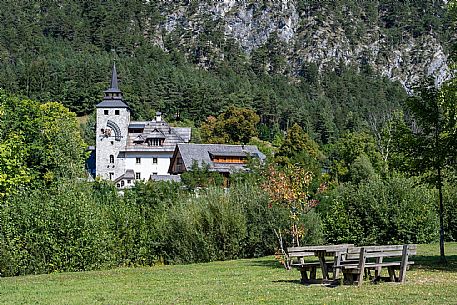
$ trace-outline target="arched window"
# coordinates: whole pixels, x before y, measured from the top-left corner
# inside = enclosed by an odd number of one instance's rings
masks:
[[[114,155],[110,155],[109,157],[109,161],[112,165],[114,162]]]
[[[108,120],[107,123],[107,127],[111,128],[114,132],[116,141],[120,141],[122,136],[121,135],[121,131],[118,125],[114,122],[110,120]]]

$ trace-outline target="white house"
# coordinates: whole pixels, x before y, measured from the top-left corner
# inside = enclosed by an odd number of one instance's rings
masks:
[[[157,112],[155,119],[150,121],[130,121],[130,108],[123,102],[122,93],[119,89],[116,68],[113,64],[111,83],[110,88],[106,92],[102,102],[96,105],[97,122],[96,127],[96,175],[103,179],[114,180],[119,188],[125,188],[133,185],[135,180],[174,180],[179,178],[168,173],[171,158],[177,144],[189,142],[191,137],[191,128],[182,128],[172,127],[162,119],[161,113]]]

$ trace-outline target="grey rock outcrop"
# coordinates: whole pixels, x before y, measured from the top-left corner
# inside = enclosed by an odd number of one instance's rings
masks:
[[[280,49],[286,64],[282,72],[296,76],[303,63],[315,63],[320,70],[334,67],[341,63],[358,67],[367,66],[375,72],[402,83],[408,89],[423,77],[430,76],[434,78],[437,86],[451,76],[446,50],[432,29],[417,36],[404,32],[399,40],[395,42],[389,41],[386,30],[376,22],[369,22],[356,15],[348,8],[341,13],[344,17],[344,25],[329,5],[316,4],[317,8],[297,8],[299,1],[295,0],[265,1],[233,0],[207,1],[160,1],[163,19],[156,31],[168,36],[181,30],[178,43],[184,46],[190,55],[197,44],[198,37],[204,33],[218,31],[223,37],[223,41],[234,40],[249,59],[253,51],[265,45],[270,37],[274,34],[285,47]],[[205,66],[208,61],[225,57],[219,43],[209,40],[206,45],[213,52],[202,56],[201,66]],[[162,42],[163,36],[156,40]],[[443,7],[446,1],[441,1]]]

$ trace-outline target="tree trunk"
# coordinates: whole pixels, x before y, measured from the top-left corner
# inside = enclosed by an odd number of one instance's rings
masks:
[[[440,227],[440,261],[443,263],[447,263],[445,255],[444,242],[444,210],[443,201],[442,184],[441,169],[439,166],[437,169],[438,177],[437,176],[438,180],[439,202],[439,207]]]

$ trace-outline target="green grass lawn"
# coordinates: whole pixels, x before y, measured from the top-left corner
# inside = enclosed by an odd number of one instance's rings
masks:
[[[320,285],[307,286],[300,284],[300,274],[297,270],[287,271],[271,257],[199,264],[172,266],[160,266],[144,268],[121,268],[103,271],[72,273],[60,273],[43,275],[0,278],[0,303],[5,304],[260,304],[431,304],[457,304],[457,243],[448,243],[445,248],[450,263],[445,266],[439,264],[438,245],[421,245],[418,249],[418,254],[414,259],[416,265],[407,272],[407,283],[403,285],[392,283],[372,284],[366,281],[361,288],[353,286],[340,286],[332,288]]]

